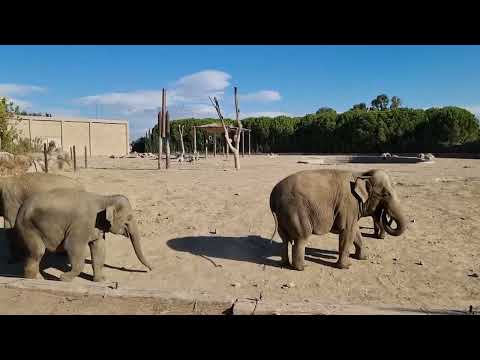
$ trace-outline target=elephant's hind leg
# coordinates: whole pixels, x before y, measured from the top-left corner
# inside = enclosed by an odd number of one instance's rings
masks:
[[[105,281],[105,277],[103,274],[103,270],[105,259],[105,240],[102,238],[96,240],[89,243],[90,250],[91,254],[93,271],[93,280],[96,282],[100,282]]]
[[[308,239],[298,239],[294,241],[294,244],[292,248],[292,264],[293,268],[299,271],[303,271],[304,269],[305,248],[307,240]]]
[[[85,264],[85,258],[86,246],[84,241],[78,241],[76,236],[69,236],[69,238],[65,240],[65,244],[64,246],[69,258],[71,265],[71,270],[61,275],[60,280],[65,281],[72,281],[76,277],[80,275],[84,268]]]
[[[284,266],[288,266],[290,265],[289,256],[289,239],[288,232],[286,232],[283,228],[279,226],[278,231],[279,234],[282,240],[281,259],[281,265]]]
[[[23,242],[26,249],[26,254],[24,268],[24,277],[30,279],[36,279],[39,274],[39,268],[40,262],[44,254],[46,249],[42,239],[40,235],[36,231],[30,230],[29,231],[25,231],[20,235],[24,239]]]

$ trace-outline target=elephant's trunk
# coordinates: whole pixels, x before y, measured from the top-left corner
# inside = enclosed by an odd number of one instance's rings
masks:
[[[408,222],[406,217],[404,215],[398,202],[396,200],[393,204],[389,204],[386,208],[381,217],[381,223],[383,227],[388,234],[392,236],[400,236],[406,230]],[[391,216],[396,223],[398,228],[394,229],[391,226],[392,221],[387,221],[387,213]]]
[[[140,243],[140,236],[138,228],[135,222],[130,222],[128,225],[128,235],[131,241],[136,255],[140,262],[150,270],[152,270],[151,266],[145,258],[142,251]]]

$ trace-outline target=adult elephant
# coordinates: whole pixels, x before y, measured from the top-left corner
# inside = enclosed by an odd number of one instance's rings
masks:
[[[323,235],[329,232],[339,235],[339,256],[336,266],[341,269],[350,267],[349,253],[352,243],[355,248],[355,258],[362,261],[368,257],[362,243],[362,237],[358,223],[360,218],[369,216],[378,217],[382,227],[389,235],[399,236],[406,230],[408,221],[403,213],[397,194],[387,173],[382,170],[371,170],[363,173],[340,170],[324,169],[302,171],[289,176],[278,183],[271,192],[270,199],[270,207],[275,220],[275,230],[273,237],[277,231],[282,239],[284,247],[282,253],[282,263],[289,266],[288,244],[293,242],[292,257],[292,265],[295,270],[304,270],[304,262],[305,246],[310,234]],[[396,228],[392,227],[393,220],[397,224]]]
[[[43,173],[31,173],[16,176],[0,177],[0,216],[4,216],[6,226],[8,222],[8,228],[14,225],[17,214],[20,207],[27,198],[36,193],[48,191],[59,188],[72,188],[83,189],[83,186],[75,180],[65,176]]]
[[[34,194],[25,201],[19,211],[14,227],[15,235],[12,240],[12,250],[16,258],[25,259],[24,274],[26,278],[37,278],[39,271],[39,264],[46,250],[53,252],[66,250],[71,264],[71,271],[62,274],[61,281],[71,281],[84,270],[87,244],[90,248],[94,277],[94,281],[101,281],[105,280],[103,273],[105,257],[105,233],[109,232],[130,238],[136,255],[140,262],[148,268],[152,269],[143,254],[140,244],[140,234],[129,199],[122,195],[102,195],[74,189],[57,189],[51,191]]]

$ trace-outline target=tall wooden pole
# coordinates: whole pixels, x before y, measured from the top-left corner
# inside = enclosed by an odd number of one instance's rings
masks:
[[[251,131],[248,131],[248,153],[250,157],[251,154]]]
[[[241,138],[242,144],[242,157],[244,157],[245,153],[245,135],[244,137],[245,132],[243,131],[241,131],[242,140]]]
[[[84,149],[84,153],[85,159],[84,158],[85,162],[85,168],[89,167],[87,165],[87,148],[85,145]]]
[[[166,110],[165,91],[165,89],[162,89],[162,108],[160,114],[158,118],[158,147],[159,145],[158,152],[158,169],[161,169],[161,163],[162,151],[163,145],[162,136],[164,133],[165,114]]]
[[[216,148],[217,136],[218,135],[214,134],[214,157],[216,157]]]
[[[194,141],[194,156],[197,152],[197,148],[196,135],[196,128],[194,125],[193,129]]]
[[[169,117],[169,113],[167,109],[165,117],[165,123],[164,125],[165,129],[164,133],[166,141],[166,169],[169,169],[170,165],[170,130]]]

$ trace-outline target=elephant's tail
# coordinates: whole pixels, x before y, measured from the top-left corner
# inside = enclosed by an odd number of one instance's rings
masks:
[[[270,243],[274,242],[273,241],[273,239],[278,230],[278,220],[276,215],[275,212],[272,211],[272,213],[274,220],[275,224],[275,228],[270,240]]]

